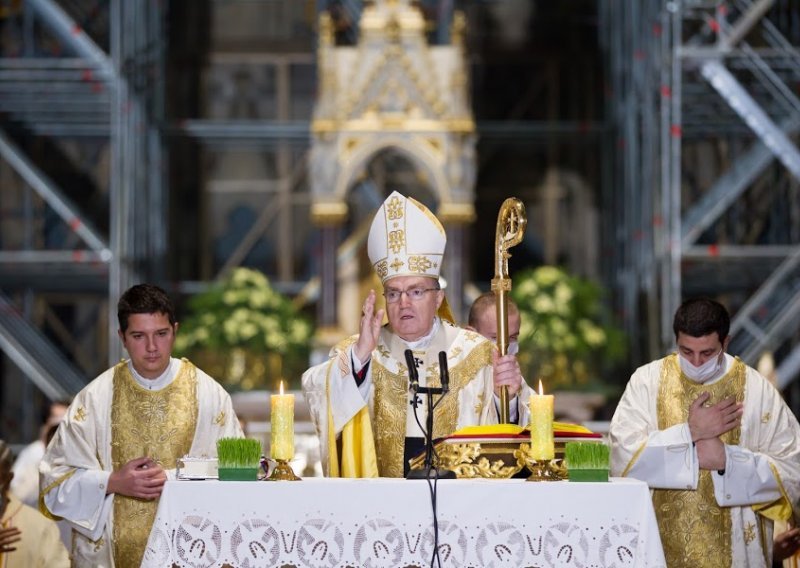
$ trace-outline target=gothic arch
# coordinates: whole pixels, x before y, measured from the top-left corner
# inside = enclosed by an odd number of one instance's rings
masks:
[[[397,150],[411,162],[417,170],[425,173],[428,178],[431,190],[437,198],[438,203],[451,201],[451,191],[444,174],[443,164],[439,163],[436,156],[421,150],[424,142],[409,140],[401,136],[383,135],[361,144],[344,164],[337,180],[333,194],[341,201],[346,201],[347,193],[367,165],[384,150]]]

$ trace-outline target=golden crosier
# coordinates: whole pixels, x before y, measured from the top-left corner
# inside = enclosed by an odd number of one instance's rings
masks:
[[[496,297],[497,343],[500,356],[506,355],[508,351],[509,336],[508,329],[508,294],[511,289],[511,280],[508,273],[508,260],[510,256],[509,249],[522,241],[527,223],[525,208],[523,203],[519,199],[511,197],[505,200],[500,208],[496,228],[495,251],[495,275],[491,282],[491,288]],[[502,386],[500,397],[500,423],[509,423],[509,403],[507,386]]]

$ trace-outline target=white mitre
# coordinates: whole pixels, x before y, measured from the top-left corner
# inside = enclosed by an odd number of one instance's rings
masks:
[[[376,214],[370,229],[368,240],[368,255],[373,266],[382,283],[393,277],[402,276],[424,276],[438,279],[446,243],[446,236],[443,226],[428,208],[412,198],[408,198],[395,191],[383,203]]]

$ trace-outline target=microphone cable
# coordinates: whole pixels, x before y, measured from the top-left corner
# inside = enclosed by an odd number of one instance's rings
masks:
[[[441,568],[441,559],[439,553],[438,497],[438,486],[439,474],[437,465],[439,458],[433,443],[433,432],[426,429],[421,423],[418,416],[416,403],[412,405],[415,421],[426,440],[426,445],[430,444],[432,459],[425,467],[425,477],[429,490],[433,520],[433,549],[430,564],[430,568],[436,565]],[[440,369],[440,379],[443,387],[449,391],[449,374],[446,361],[446,354],[443,350],[439,353]],[[441,397],[431,405],[429,412],[433,414],[435,409],[442,401],[446,392],[443,392]],[[414,386],[418,387],[418,377],[413,377],[411,387],[416,397]],[[409,359],[409,353],[407,350],[406,355],[407,362],[411,363],[414,359]],[[413,371],[416,375],[416,366]]]

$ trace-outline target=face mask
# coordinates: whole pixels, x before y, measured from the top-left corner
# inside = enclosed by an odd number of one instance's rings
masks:
[[[682,372],[690,379],[695,382],[702,384],[713,378],[718,374],[722,364],[721,358],[719,356],[722,352],[721,350],[718,354],[699,366],[695,366],[681,355],[679,358]]]
[[[507,352],[507,353],[511,355],[515,355],[518,354],[519,350],[519,343],[516,341],[510,341],[508,345]]]

